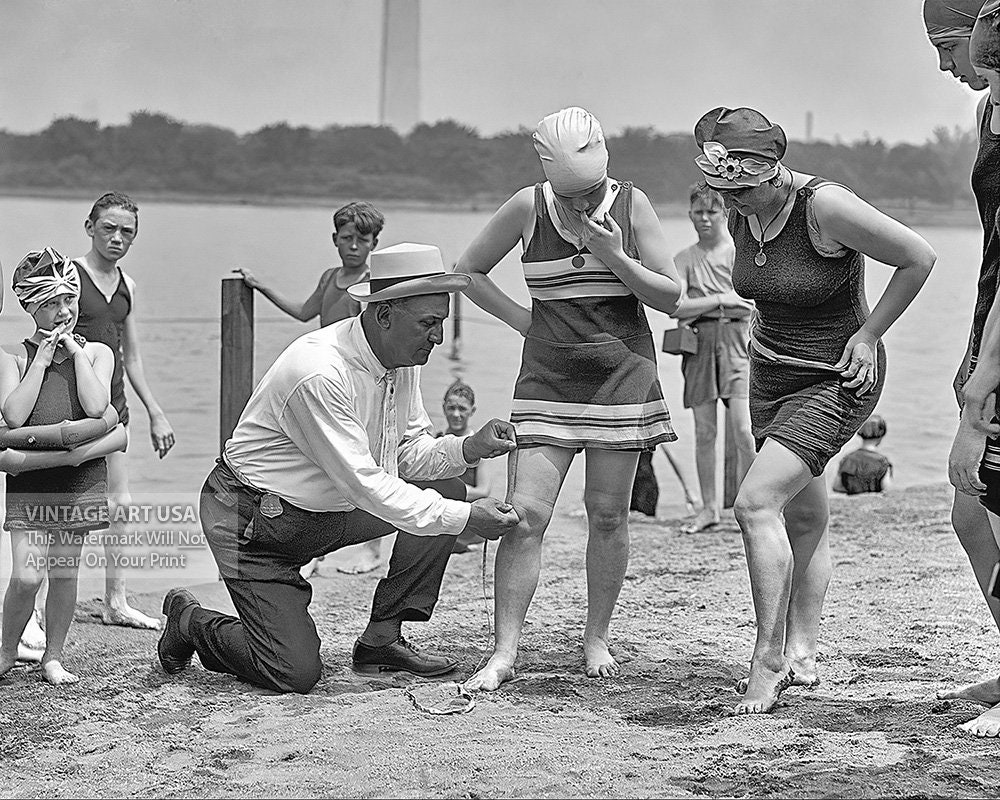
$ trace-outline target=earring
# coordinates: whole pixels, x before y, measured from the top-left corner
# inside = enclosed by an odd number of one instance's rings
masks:
[[[783,174],[779,170],[779,174],[776,177],[772,179],[772,184],[777,188],[782,188],[784,181]]]

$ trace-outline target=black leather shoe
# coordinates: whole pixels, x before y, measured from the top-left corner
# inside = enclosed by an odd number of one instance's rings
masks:
[[[172,675],[180,673],[190,665],[195,649],[191,641],[180,629],[180,620],[182,612],[191,605],[200,605],[195,597],[185,589],[176,588],[169,591],[164,598],[162,609],[167,619],[157,646],[158,658],[165,672]]]
[[[455,669],[458,661],[439,656],[421,654],[401,636],[395,642],[377,647],[368,646],[359,640],[355,642],[352,655],[352,670],[360,674],[375,675],[385,672],[404,671],[418,676],[429,677],[445,674]]]

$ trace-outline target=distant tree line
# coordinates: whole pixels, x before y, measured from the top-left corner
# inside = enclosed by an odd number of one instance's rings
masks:
[[[278,123],[241,136],[223,127],[187,124],[157,112],[133,112],[127,125],[101,127],[98,122],[71,117],[60,118],[38,133],[18,134],[0,130],[0,189],[8,192],[24,190],[103,190],[111,186],[133,193],[179,193],[238,197],[251,195],[328,198],[406,199],[456,202],[495,201],[543,177],[526,129],[483,137],[474,129],[451,120],[420,125],[404,137],[386,126],[332,126],[318,130]],[[846,183],[868,200],[955,206],[973,202],[968,178],[977,145],[974,131],[938,129],[926,143],[888,145],[878,139],[851,143],[791,142],[785,160],[791,167]],[[692,162],[697,152],[691,133],[662,134],[650,128],[630,128],[609,139],[612,175],[634,181],[657,203],[686,203],[687,187],[701,176]]]

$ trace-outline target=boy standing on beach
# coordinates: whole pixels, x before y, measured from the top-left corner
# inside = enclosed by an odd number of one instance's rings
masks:
[[[249,287],[259,291],[281,310],[302,322],[307,322],[319,315],[321,327],[358,315],[362,305],[346,292],[349,287],[367,280],[369,275],[368,255],[377,245],[379,235],[384,225],[384,216],[375,206],[367,202],[351,202],[336,211],[333,216],[334,229],[332,239],[341,260],[341,266],[329,268],[323,272],[314,291],[302,303],[291,300],[264,283],[246,268],[237,269]],[[381,544],[378,538],[351,548],[356,558],[338,570],[352,574],[364,573],[379,568],[381,561]],[[309,577],[318,570],[318,559],[315,559],[301,569],[303,577]]]
[[[127,255],[138,232],[138,207],[130,197],[120,192],[107,192],[96,200],[83,226],[92,243],[91,251],[74,261],[79,269],[81,288],[76,332],[91,342],[102,342],[110,347],[115,356],[111,387],[111,401],[118,413],[120,422],[128,428],[129,414],[125,394],[125,375],[149,415],[151,444],[161,459],[175,446],[174,432],[146,382],[139,346],[135,309],[136,283],[119,267],[119,261]],[[131,607],[127,602],[125,580],[119,560],[127,537],[123,519],[128,515],[117,513],[118,508],[130,506],[127,453],[122,451],[107,455],[108,488],[112,514],[105,549],[107,555],[105,602],[102,618],[103,623],[158,630],[160,622]]]

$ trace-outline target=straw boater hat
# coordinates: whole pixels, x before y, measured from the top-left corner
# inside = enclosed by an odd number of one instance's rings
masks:
[[[349,287],[347,291],[355,299],[368,303],[413,296],[461,291],[472,281],[470,275],[450,273],[445,270],[440,250],[435,246],[412,243],[402,243],[371,252],[370,260],[370,280]]]

